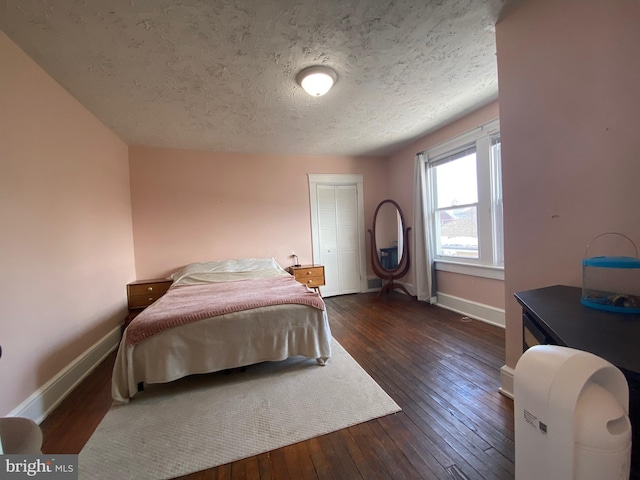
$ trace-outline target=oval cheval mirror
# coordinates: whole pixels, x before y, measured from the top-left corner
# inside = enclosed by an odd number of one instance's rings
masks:
[[[371,257],[372,267],[376,275],[386,282],[381,289],[378,295],[398,289],[411,296],[403,285],[394,281],[406,275],[410,267],[409,236],[410,227],[406,227],[404,217],[399,205],[395,201],[388,199],[381,202],[377,207],[374,214],[373,230],[368,229],[371,239]]]

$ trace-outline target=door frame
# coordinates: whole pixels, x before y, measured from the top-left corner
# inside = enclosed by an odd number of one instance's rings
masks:
[[[314,264],[320,258],[319,243],[319,230],[317,196],[317,185],[340,186],[355,186],[356,188],[358,214],[357,223],[357,230],[359,250],[360,278],[361,282],[360,293],[367,291],[366,253],[365,232],[364,199],[363,190],[364,174],[308,174],[310,201],[311,218],[312,250]]]

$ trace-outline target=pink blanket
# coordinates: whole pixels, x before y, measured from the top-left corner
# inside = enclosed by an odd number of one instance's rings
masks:
[[[162,297],[136,317],[127,328],[127,345],[134,345],[164,330],[195,321],[234,312],[268,306],[287,304],[301,304],[324,310],[325,306],[321,297],[290,276],[283,276],[264,279],[185,286],[172,288]]]

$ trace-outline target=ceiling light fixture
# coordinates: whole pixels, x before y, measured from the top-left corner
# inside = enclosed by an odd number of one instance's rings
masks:
[[[328,67],[322,66],[313,66],[303,69],[297,76],[297,81],[304,90],[311,96],[321,96],[327,93],[332,87],[337,80],[337,75],[335,71]]]

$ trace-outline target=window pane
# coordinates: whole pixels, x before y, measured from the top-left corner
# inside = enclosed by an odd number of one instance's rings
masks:
[[[477,203],[478,197],[476,158],[475,151],[473,153],[458,159],[441,164],[435,166],[436,192],[436,208],[439,208]]]
[[[477,206],[454,209],[445,209],[436,211],[436,219],[438,231],[437,240],[437,255],[447,256],[473,258],[478,258],[478,239],[477,216]]]
[[[498,137],[492,139],[491,153],[491,157],[493,176],[492,182],[493,182],[494,193],[494,197],[497,199],[502,200],[502,184],[501,180],[502,176],[501,171],[501,147],[500,138]]]

